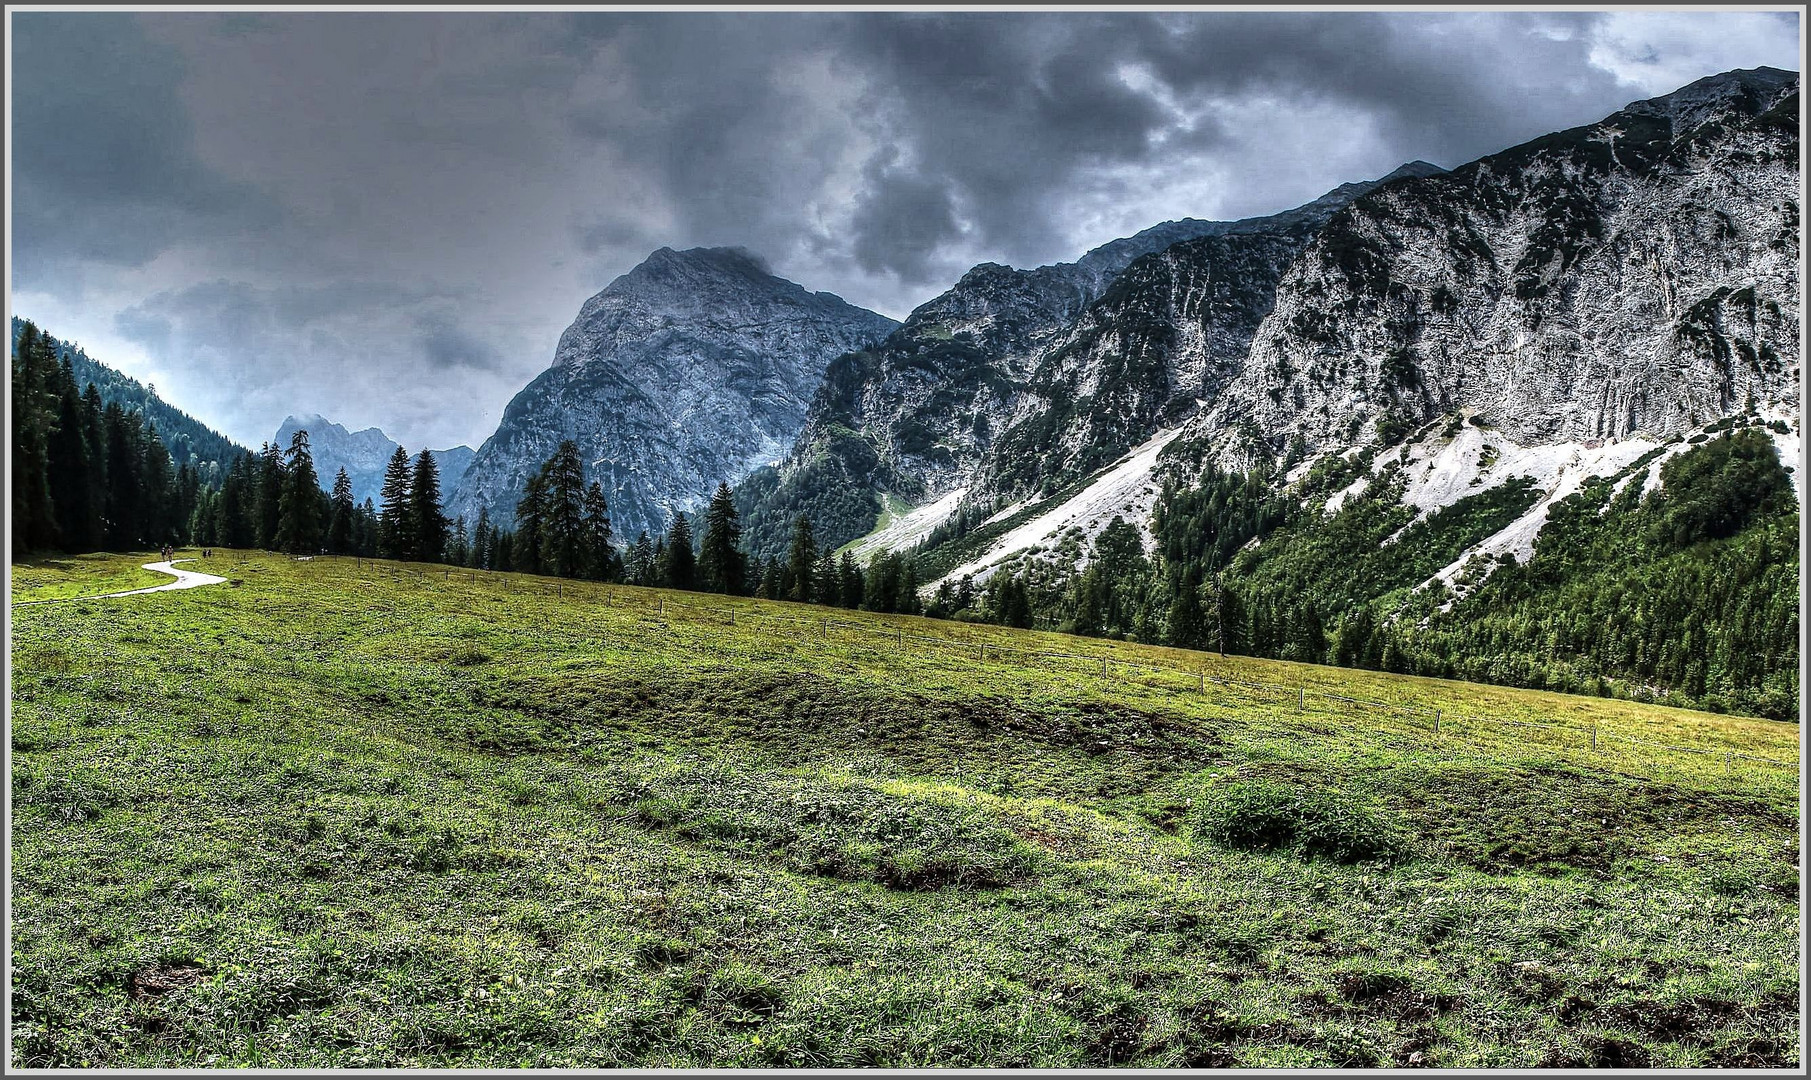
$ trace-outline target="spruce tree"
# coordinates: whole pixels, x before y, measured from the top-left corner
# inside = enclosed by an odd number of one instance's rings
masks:
[[[139,445],[139,429],[117,402],[109,402],[105,408],[103,421],[107,454],[106,474],[108,482],[106,494],[106,544],[110,550],[123,552],[137,549],[142,542],[141,494],[142,486],[142,456]]]
[[[689,522],[682,511],[677,513],[667,535],[660,576],[662,584],[669,588],[690,590],[696,586],[696,559]]]
[[[899,613],[916,615],[922,611],[922,604],[918,595],[918,580],[915,562],[909,555],[901,558],[902,568],[894,608]]]
[[[102,544],[98,448],[91,443],[83,397],[77,390],[69,358],[64,356],[56,382],[58,407],[56,427],[48,444],[50,470],[48,480],[51,502],[58,526],[58,544],[64,551],[82,552],[99,550]]]
[[[12,531],[15,556],[29,551],[50,549],[57,541],[57,527],[49,482],[50,440],[57,422],[58,401],[51,387],[56,364],[53,348],[32,323],[26,323],[13,351],[10,424],[12,435]]]
[[[455,566],[469,566],[470,538],[465,517],[461,513],[453,522],[451,536],[446,554],[445,561]]]
[[[548,515],[547,470],[543,468],[528,478],[523,496],[515,507],[515,540],[509,551],[510,565],[517,570],[529,573],[541,573],[544,554],[541,547],[544,527]]]
[[[330,513],[326,544],[329,551],[338,555],[352,554],[354,550],[353,532],[357,510],[349,477],[342,466],[336,473],[330,498]]]
[[[785,593],[784,572],[781,564],[777,559],[770,557],[764,561],[758,594],[760,598],[773,600],[782,599]]]
[[[627,558],[625,568],[625,579],[628,583],[640,586],[646,586],[654,583],[654,578],[657,571],[654,547],[648,534],[645,530],[640,533]]]
[[[442,509],[437,464],[430,451],[423,449],[417,457],[410,483],[408,511],[412,558],[418,561],[436,563],[443,561],[448,538],[449,522]]]
[[[411,492],[412,477],[409,457],[404,447],[398,446],[387,464],[383,484],[380,492],[381,508],[378,512],[376,546],[378,556],[390,559],[407,559],[413,550]]]
[[[787,557],[787,587],[786,599],[802,602],[809,602],[813,599],[812,581],[817,555],[811,524],[806,516],[801,514],[795,519]]]
[[[281,448],[272,443],[261,444],[256,507],[256,546],[274,551],[281,515],[281,500],[284,476]]]
[[[703,590],[739,596],[745,591],[745,557],[739,548],[741,529],[732,494],[727,484],[721,482],[707,510],[698,566],[699,585]]]
[[[838,595],[840,606],[850,609],[859,608],[863,600],[864,588],[864,579],[861,569],[856,565],[852,553],[844,552],[838,571],[839,581]]]
[[[584,500],[585,513],[584,524],[584,576],[592,580],[613,581],[620,577],[620,566],[613,541],[607,502],[599,483],[593,481],[586,490]]]
[[[487,508],[481,506],[473,534],[473,540],[468,565],[475,568],[488,569],[492,568],[492,556],[494,541],[494,528],[490,521]]]
[[[834,554],[830,548],[826,547],[821,551],[813,572],[813,601],[826,606],[839,606],[841,602],[840,583]]]
[[[585,539],[583,461],[574,440],[564,440],[541,468],[545,490],[544,515],[541,524],[541,555],[547,571],[562,577],[575,577],[583,573],[587,561]]]
[[[319,481],[313,465],[307,430],[296,430],[286,454],[284,486],[280,499],[280,515],[276,541],[278,550],[294,555],[313,554],[321,550],[322,524],[319,515]]]

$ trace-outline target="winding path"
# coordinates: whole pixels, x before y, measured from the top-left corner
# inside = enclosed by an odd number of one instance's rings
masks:
[[[209,585],[224,583],[226,578],[204,573],[175,569],[174,562],[193,562],[193,558],[142,564],[141,568],[173,576],[177,580],[161,585],[139,589],[77,597],[63,597],[50,599],[12,602],[14,607],[30,605],[127,596],[166,591],[182,590]]]

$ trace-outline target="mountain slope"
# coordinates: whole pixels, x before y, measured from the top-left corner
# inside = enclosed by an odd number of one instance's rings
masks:
[[[236,456],[250,452],[222,434],[162,399],[156,390],[90,357],[80,348],[52,337],[60,357],[68,357],[78,388],[94,383],[104,404],[116,402],[129,412],[137,411],[150,421],[178,467],[186,463],[198,467],[205,479],[216,480]],[[12,340],[16,342],[25,322],[16,316],[11,319]]]
[[[754,553],[778,551],[793,517],[805,512],[829,542],[841,544],[872,529],[885,496],[921,504],[960,489],[973,500],[1017,490],[1028,480],[1017,469],[1029,463],[1032,481],[1054,480],[1106,459],[1149,436],[1136,427],[1182,395],[1191,405],[1209,366],[1217,373],[1249,337],[1269,290],[1240,280],[1245,264],[1261,264],[1271,277],[1335,210],[1378,185],[1441,171],[1416,161],[1377,181],[1345,185],[1304,206],[1273,216],[1229,222],[1176,220],[1094,249],[1073,263],[1020,270],[989,263],[974,268],[947,292],[915,310],[902,327],[878,347],[832,362],[800,439],[782,467],[755,475],[739,492]],[[1138,369],[1151,385],[1084,405],[1082,416],[1051,418],[1050,412],[1080,390],[1091,397],[1099,382],[1089,372],[1114,364]],[[1160,308],[1177,327],[1129,331],[1135,314],[1145,322]],[[1133,275],[1129,268],[1185,247],[1189,254]],[[1043,456],[1053,438],[1067,447],[1066,459],[1046,469]],[[1114,433],[1097,446],[1088,427]],[[1204,370],[1170,372],[1200,358]],[[1083,431],[1055,433],[1073,419]],[[1213,356],[1179,355],[1204,346]]]
[[[482,506],[495,520],[509,522],[529,476],[568,438],[577,441],[591,477],[601,481],[619,538],[663,531],[674,512],[699,507],[720,482],[738,482],[757,466],[781,457],[797,435],[829,359],[876,342],[895,327],[893,320],[773,276],[747,251],[719,248],[677,252],[664,247],[588,301],[561,339],[552,365],[510,401],[497,432],[480,447],[448,510],[473,519]]]
[[[323,489],[331,491],[337,470],[344,468],[351,482],[355,502],[380,499],[385,467],[399,445],[374,426],[353,432],[316,414],[288,416],[279,427],[274,440],[280,447],[287,448],[296,430],[306,430],[309,435],[311,456]],[[444,450],[429,450],[438,465],[444,501],[450,501],[460,478],[473,459],[476,451],[462,445]]]

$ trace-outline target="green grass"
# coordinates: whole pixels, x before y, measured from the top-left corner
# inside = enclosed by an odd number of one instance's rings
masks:
[[[228,553],[208,567],[236,584],[13,612],[13,1066],[95,1066],[1267,1066],[1798,1065],[1798,776],[1717,756],[1727,749],[1797,762],[1797,727],[1640,705],[745,600],[543,581]],[[1416,717],[1230,687],[1125,667],[1131,661],[1446,711],[1438,739]],[[824,616],[964,643],[948,648],[821,625]],[[1715,750],[1700,756],[1587,737],[1599,731]],[[1034,661],[1003,646],[1121,660],[1103,678],[1096,661]]]
[[[69,599],[151,587],[172,582],[171,576],[142,569],[141,564],[162,559],[155,551],[125,556],[102,554],[45,557],[11,564],[11,597],[14,602]],[[175,557],[179,559],[199,552],[179,552]]]

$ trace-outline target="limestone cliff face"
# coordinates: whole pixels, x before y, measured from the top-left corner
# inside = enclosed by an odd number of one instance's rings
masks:
[[[1190,428],[1232,462],[1279,450],[1298,435],[1311,450],[1334,449],[1391,436],[1450,410],[1473,410],[1522,445],[1675,434],[1750,406],[1796,405],[1799,392],[1799,197],[1797,76],[1762,68],[1709,78],[1666,97],[1634,104],[1599,123],[1551,135],[1437,176],[1387,186],[1336,214],[1277,283],[1273,304],[1240,370]]]
[[[897,324],[885,317],[774,276],[746,251],[717,248],[678,252],[663,248],[589,300],[559,342],[552,365],[510,401],[498,430],[480,448],[450,501],[449,511],[474,519],[482,506],[500,523],[509,523],[528,478],[568,437],[578,443],[590,478],[601,482],[619,539],[663,532],[676,511],[700,508],[720,482],[736,483],[761,464],[780,459],[794,443],[829,359],[884,338]]]

